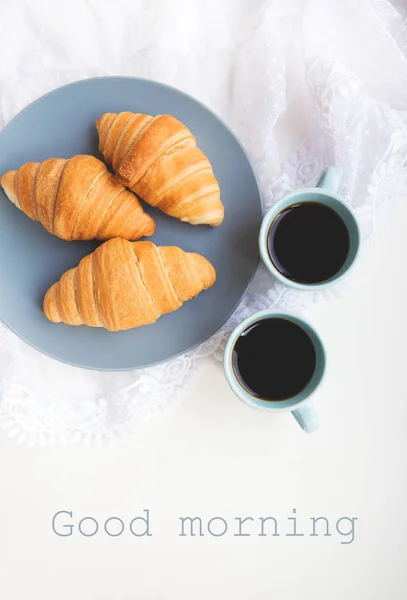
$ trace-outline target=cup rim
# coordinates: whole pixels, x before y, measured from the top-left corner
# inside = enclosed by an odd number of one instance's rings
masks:
[[[356,263],[360,253],[361,243],[361,233],[359,223],[355,212],[352,206],[336,193],[325,188],[302,188],[294,191],[287,194],[275,202],[268,210],[263,218],[259,234],[259,249],[261,257],[265,265],[275,278],[289,287],[305,291],[321,291],[330,288],[345,279],[353,269]],[[337,201],[348,211],[354,222],[357,234],[356,249],[352,262],[343,273],[324,282],[316,283],[302,283],[293,281],[282,274],[276,267],[270,257],[267,246],[267,242],[268,232],[272,222],[281,209],[281,205],[288,201],[293,200],[293,205],[296,197],[308,193],[330,197]],[[297,203],[304,203],[308,200],[298,198]]]
[[[320,386],[325,376],[326,368],[326,352],[325,347],[320,336],[308,320],[292,312],[278,309],[266,309],[257,312],[241,321],[232,331],[229,337],[225,348],[223,364],[226,379],[230,388],[241,401],[252,408],[275,412],[290,412],[308,401],[313,392]],[[272,402],[255,398],[246,391],[238,381],[234,373],[232,362],[232,352],[237,339],[240,335],[248,326],[252,324],[268,318],[278,318],[278,317],[287,319],[300,325],[304,324],[307,334],[309,330],[318,342],[321,353],[322,371],[316,384],[305,397],[293,403],[289,404],[296,396],[286,401]]]

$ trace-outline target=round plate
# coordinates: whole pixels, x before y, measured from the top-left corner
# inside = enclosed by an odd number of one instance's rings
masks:
[[[198,145],[210,159],[221,190],[221,199],[225,207],[225,219],[221,227],[194,226],[178,221],[143,203],[145,210],[156,219],[156,233],[150,240],[159,245],[176,245],[187,251],[198,252],[210,260],[217,270],[217,283],[209,290],[205,291],[173,313],[163,316],[154,324],[127,331],[109,332],[101,328],[75,327],[48,322],[42,311],[42,303],[45,292],[68,269],[77,265],[81,258],[95,249],[98,242],[66,242],[51,235],[38,223],[32,221],[9,201],[1,189],[0,198],[0,318],[24,340],[42,352],[62,361],[78,366],[102,370],[132,370],[168,360],[197,346],[211,335],[227,320],[242,298],[255,272],[258,262],[258,234],[262,217],[261,196],[255,175],[245,152],[230,130],[207,108],[191,97],[173,88],[153,81],[122,77],[103,77],[76,82],[58,89],[40,98],[18,114],[0,134],[0,174],[18,167],[28,161],[42,161],[50,157],[67,158],[79,153],[88,153],[103,159],[99,152],[95,121],[105,112],[131,111],[155,115],[165,113],[173,115],[183,122],[196,137]]]

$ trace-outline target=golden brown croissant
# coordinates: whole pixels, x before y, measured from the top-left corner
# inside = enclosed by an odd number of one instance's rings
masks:
[[[181,220],[194,224],[220,225],[224,217],[224,207],[220,200],[220,189],[209,161],[202,151],[196,147],[195,138],[186,126],[170,115],[159,115],[155,117],[149,115],[123,112],[118,114],[106,113],[96,123],[99,134],[99,148],[108,163],[112,165],[118,179],[124,185],[129,188],[150,204],[159,208],[164,212]]]
[[[24,163],[17,171],[9,171],[1,177],[1,184],[10,200],[27,215],[32,219],[40,222],[51,233],[65,240],[109,239],[115,237],[122,237],[134,241],[144,236],[152,235],[156,227],[152,218],[144,212],[138,199],[120,184],[101,161],[92,156],[84,155],[77,155],[69,159],[50,158],[41,163],[35,162]]]
[[[211,287],[216,279],[216,272],[210,262],[199,254],[185,252],[177,247],[158,247],[150,242],[130,242],[117,237],[101,245],[91,254],[83,258],[77,267],[69,270],[48,290],[44,299],[44,313],[49,320],[74,325],[84,324],[94,327],[104,327],[110,331],[124,330],[155,322],[160,315],[177,310],[184,302],[196,296],[204,289]]]

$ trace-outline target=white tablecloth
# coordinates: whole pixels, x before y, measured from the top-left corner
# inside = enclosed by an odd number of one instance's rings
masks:
[[[68,3],[46,0],[12,2],[8,0],[0,4],[0,21],[2,25],[2,60],[0,64],[0,119],[3,125],[31,101],[50,90],[71,81],[97,75],[132,75],[160,80],[192,94],[219,114],[239,136],[251,157],[260,180],[266,207],[294,187],[314,184],[324,166],[335,163],[345,170],[341,191],[357,211],[367,241],[385,211],[407,193],[407,20],[404,0],[392,4],[386,0],[230,0],[114,0],[72,0]],[[255,310],[272,306],[301,309],[318,298],[316,294],[295,292],[273,282],[261,266],[249,293],[227,326],[199,349],[166,364],[143,371],[127,373],[95,373],[64,365],[43,356],[26,345],[5,327],[0,327],[0,424],[19,442],[36,443],[108,440],[133,424],[165,410],[175,402],[178,391],[208,357],[220,358],[226,334],[235,323]]]

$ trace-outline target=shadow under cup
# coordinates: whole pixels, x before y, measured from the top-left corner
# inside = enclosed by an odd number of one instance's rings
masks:
[[[321,290],[327,288],[345,278],[355,263],[360,247],[360,233],[358,223],[353,210],[342,198],[332,191],[321,188],[312,188],[307,190],[297,191],[287,195],[272,206],[265,216],[260,230],[259,243],[261,257],[269,271],[278,279],[291,287],[304,290]],[[328,279],[315,283],[302,283],[291,280],[278,270],[269,253],[268,240],[270,229],[274,221],[279,214],[291,206],[307,202],[322,204],[330,208],[337,213],[344,223],[349,233],[349,248],[347,256],[341,268]]]
[[[224,356],[224,368],[226,377],[230,387],[237,397],[250,407],[260,410],[273,412],[290,411],[301,427],[308,432],[314,431],[318,426],[317,418],[315,411],[308,401],[309,396],[314,392],[321,382],[325,371],[326,357],[324,348],[320,338],[311,325],[302,319],[290,313],[273,310],[266,310],[255,314],[243,321],[232,333],[227,343]],[[316,362],[314,372],[308,384],[295,396],[285,400],[269,401],[253,396],[239,381],[233,368],[233,355],[235,344],[244,331],[249,327],[262,320],[271,318],[284,319],[296,324],[306,332],[314,347]],[[270,377],[272,377],[272,365],[270,365]]]

